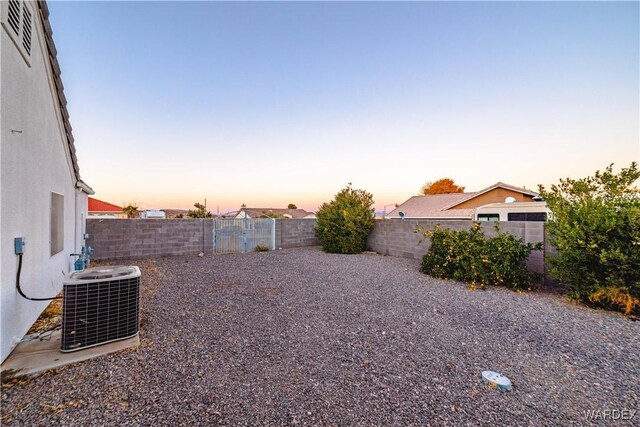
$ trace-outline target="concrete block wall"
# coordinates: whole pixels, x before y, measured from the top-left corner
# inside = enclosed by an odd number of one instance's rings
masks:
[[[106,259],[139,258],[155,256],[180,255],[197,254],[201,252],[211,252],[213,245],[213,232],[211,220],[199,219],[87,219],[86,229],[88,234],[87,245],[91,246],[95,251],[93,258],[97,260]]]
[[[425,230],[432,229],[437,224],[442,222],[424,220],[404,219],[388,219],[386,220],[377,220],[371,233],[368,238],[368,245],[369,249],[380,254],[417,259],[421,259],[428,250],[430,243],[430,239],[425,237],[420,233],[415,232],[419,226],[424,227]],[[470,226],[470,221],[446,221],[446,227],[455,230],[461,230]]]
[[[157,256],[190,255],[202,252],[211,253],[213,249],[213,220],[209,219],[87,219],[87,232],[89,236],[86,243],[95,249],[93,259],[97,260],[135,258],[143,258]],[[275,232],[276,242],[276,248],[287,248],[318,245],[319,243],[315,237],[315,219],[277,219]]]
[[[87,219],[88,245],[93,247],[95,251],[93,258],[97,260],[106,259],[141,258],[157,256],[187,255],[213,252],[213,220],[207,219]],[[469,229],[472,225],[472,221],[390,219],[376,221],[374,228],[368,238],[368,246],[371,250],[381,254],[417,259],[421,259],[429,248],[430,239],[415,231],[419,225],[426,229],[433,229],[437,224],[455,230]],[[275,231],[276,248],[288,248],[320,245],[315,236],[316,219],[277,219]],[[527,242],[545,242],[544,224],[539,222],[500,222],[501,229]],[[529,270],[544,274],[544,251],[539,251],[531,254],[527,262]],[[495,235],[494,223],[483,223],[482,227],[488,236]],[[552,250],[547,244],[546,251]]]
[[[430,247],[430,239],[415,231],[421,226],[424,230],[431,230],[438,224],[443,228],[448,228],[457,231],[470,228],[474,222],[461,220],[439,220],[397,219],[389,219],[385,220],[377,220],[371,233],[368,238],[368,245],[371,250],[381,254],[417,259],[422,259]],[[500,228],[503,232],[510,233],[528,243],[544,242],[544,223],[538,222],[531,222],[514,221],[510,222],[499,222]],[[535,272],[544,273],[544,251],[537,251],[532,253],[527,261],[527,265],[530,270]],[[491,236],[495,235],[494,223],[481,223],[486,236]]]
[[[275,236],[276,238],[276,248],[288,248],[308,246],[315,246],[320,244],[320,243],[315,236],[316,219],[277,219],[276,224]]]

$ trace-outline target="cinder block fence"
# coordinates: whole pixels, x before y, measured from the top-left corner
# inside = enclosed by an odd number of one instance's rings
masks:
[[[369,235],[368,244],[371,250],[382,254],[417,259],[421,259],[429,249],[430,239],[416,232],[419,226],[426,230],[432,229],[438,224],[443,228],[458,230],[469,229],[474,222],[462,220],[458,221],[446,220],[442,221],[405,219],[393,219],[391,220],[376,221],[373,232]],[[512,222],[499,222],[500,229],[515,236],[528,243],[544,242],[544,223],[538,222],[510,221]],[[528,268],[532,271],[544,274],[544,251],[532,252],[527,262]],[[486,235],[491,236],[496,234],[493,222],[485,222],[481,224]]]
[[[95,252],[93,258],[97,260],[135,258],[143,258],[155,256],[164,256],[197,254],[201,252],[208,253],[213,252],[213,220],[209,219],[95,219],[87,219],[88,245],[94,248]],[[316,221],[312,219],[276,219],[275,238],[276,248],[287,248],[319,245],[314,232]]]
[[[142,258],[156,256],[184,255],[213,252],[213,221],[209,219],[87,219],[88,244],[95,249],[94,259],[100,260],[109,259]],[[441,221],[402,219],[377,220],[373,230],[368,239],[368,245],[371,250],[381,254],[417,259],[421,259],[429,248],[431,240],[416,232],[419,225],[426,229],[433,229],[437,224],[455,230],[469,229],[472,225],[472,221]],[[316,221],[312,219],[277,219],[275,230],[276,248],[287,248],[319,245],[314,232]],[[538,222],[521,222],[500,222],[500,228],[505,232],[512,234],[526,242],[545,242],[544,223]],[[545,250],[532,253],[527,262],[528,268],[532,271],[544,273],[544,253],[554,249],[545,243]],[[494,223],[481,223],[486,235],[495,235]]]
[[[95,249],[93,258],[98,260],[107,259],[139,258],[157,256],[197,254],[201,252],[211,252],[213,245],[213,225],[211,220],[195,219],[87,219],[87,232],[89,236],[86,244]]]

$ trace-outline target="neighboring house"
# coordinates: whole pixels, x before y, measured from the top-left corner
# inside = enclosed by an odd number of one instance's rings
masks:
[[[88,196],[94,191],[81,180],[74,144],[51,28],[48,18],[49,13],[45,2],[11,0],[0,2],[0,109],[2,113],[0,121],[0,176],[1,223],[0,230],[1,259],[0,312],[0,361],[4,360],[39,316],[50,301],[34,301],[23,298],[16,289],[16,283],[19,261],[22,260],[20,279],[21,290],[29,297],[45,298],[54,296],[62,290],[63,274],[71,271],[76,257],[71,254],[80,252],[85,236],[85,221],[88,211]],[[24,238],[25,244],[22,258],[16,254],[15,238]]]
[[[474,220],[477,207],[495,203],[503,203],[507,201],[522,202],[531,202],[538,194],[530,190],[499,182],[491,186],[476,192],[421,196],[414,196],[400,205],[389,214],[387,218],[409,218],[432,219],[461,220]]]
[[[544,201],[535,201],[532,202],[494,203],[479,207],[476,210],[474,219],[477,221],[538,221],[545,222],[551,212]]]
[[[244,206],[236,213],[235,218],[260,218],[265,216],[271,216],[279,218],[308,219],[316,218],[315,214],[302,209],[266,208],[249,208]]]
[[[106,202],[90,197],[88,199],[88,211],[90,216],[100,217],[123,218],[127,218],[127,214],[124,212],[122,207]]]

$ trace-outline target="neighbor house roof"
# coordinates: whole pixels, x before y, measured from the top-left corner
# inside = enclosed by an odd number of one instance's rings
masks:
[[[57,50],[52,36],[53,32],[49,20],[49,10],[46,1],[38,1],[37,3],[44,30],[44,35],[46,42],[46,47],[53,76],[53,79],[56,91],[56,96],[59,106],[64,127],[64,132],[66,137],[69,153],[72,163],[73,172],[76,179],[76,187],[88,194],[94,194],[94,190],[81,180],[72,129],[69,119],[69,114],[66,106],[67,102],[64,92],[64,87],[61,78],[61,72],[57,57]]]
[[[398,212],[403,212],[405,217],[414,218],[426,218],[469,219],[473,219],[475,208],[462,208],[454,209],[454,207],[473,199],[497,188],[502,188],[527,195],[532,196],[537,196],[538,194],[530,190],[499,182],[476,192],[456,193],[436,195],[418,196],[414,196],[399,206],[387,216],[389,217],[396,218],[400,217]]]
[[[250,217],[255,218],[260,216],[265,213],[271,213],[279,215],[288,215],[292,218],[303,218],[311,213],[303,209],[295,209],[273,208],[256,208],[244,207],[246,208],[241,208],[239,212],[245,211]]]
[[[90,197],[88,197],[88,212],[114,212],[121,213],[123,212],[123,208],[119,206],[106,202]]]
[[[403,212],[407,217],[418,218],[459,218],[461,219],[472,218],[475,209],[458,209],[450,211],[443,210],[445,207],[468,197],[468,196],[477,193],[453,193],[449,194],[422,196],[414,196],[400,205],[387,216],[392,217],[399,217],[399,212]]]

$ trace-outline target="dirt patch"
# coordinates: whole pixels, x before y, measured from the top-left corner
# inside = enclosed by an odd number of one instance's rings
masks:
[[[57,327],[61,326],[62,319],[63,299],[56,299],[51,302],[32,326],[27,333],[27,335],[42,333],[56,328]],[[58,296],[62,296],[61,292]]]
[[[278,286],[274,287],[263,287],[262,289],[265,293],[272,294],[281,294],[283,290],[282,287]]]

